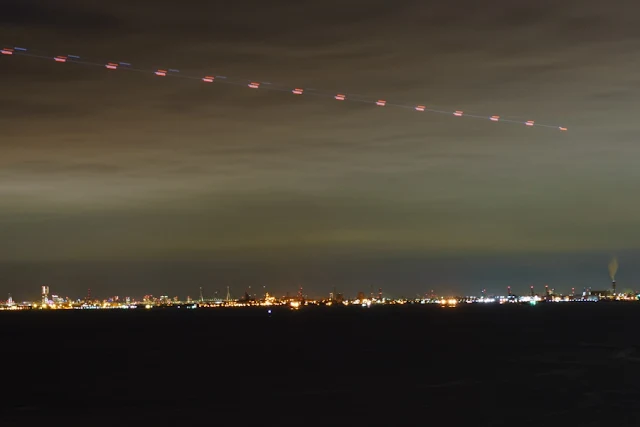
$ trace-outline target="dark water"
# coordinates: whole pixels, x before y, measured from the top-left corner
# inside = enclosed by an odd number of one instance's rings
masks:
[[[452,309],[427,306],[373,308],[277,310],[269,318],[266,309],[102,311],[0,313],[2,336],[2,376],[4,396],[0,401],[0,425],[16,425],[178,425],[193,423],[228,425],[414,425],[523,426],[557,425],[604,426],[640,426],[640,304],[596,304],[520,306],[464,306]]]

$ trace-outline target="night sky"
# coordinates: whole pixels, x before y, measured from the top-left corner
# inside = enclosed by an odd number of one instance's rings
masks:
[[[636,287],[640,272],[633,259],[640,254],[640,199],[637,195],[640,130],[638,118],[640,47],[639,7],[631,2],[580,0],[522,2],[500,1],[250,1],[208,2],[54,1],[4,0],[0,17],[0,44],[23,46],[53,55],[73,54],[108,61],[128,61],[139,67],[172,67],[193,75],[217,74],[369,96],[399,102],[569,127],[568,132],[304,96],[117,71],[17,56],[0,58],[0,300],[10,291],[17,298],[37,298],[40,284],[49,284],[53,293],[81,298],[91,286],[94,296],[160,294],[196,296],[201,285],[209,295],[230,285],[236,297],[249,285],[281,294],[303,285],[310,295],[326,295],[334,285],[347,294],[380,286],[390,295],[409,296],[430,291],[456,293],[502,292],[506,284],[523,293],[530,284],[560,288],[607,287],[607,264],[614,253],[620,258],[619,288]]]

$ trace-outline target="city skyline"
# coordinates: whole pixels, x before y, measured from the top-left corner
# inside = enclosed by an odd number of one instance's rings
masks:
[[[43,284],[75,294],[89,287],[102,294],[139,294],[150,287],[161,293],[186,295],[185,287],[262,285],[283,290],[302,284],[316,295],[335,285],[356,292],[371,285],[409,295],[435,288],[462,294],[510,286],[599,287],[607,285],[607,264],[614,253],[621,259],[620,288],[634,288],[639,281],[640,202],[634,198],[638,133],[635,122],[635,52],[638,35],[633,5],[611,8],[597,1],[538,2],[525,7],[501,0],[489,6],[466,0],[450,4],[410,1],[391,8],[383,2],[298,2],[295,8],[254,2],[220,5],[184,5],[158,0],[152,9],[122,1],[84,6],[67,0],[44,6],[33,1],[9,0],[0,19],[0,42],[46,51],[169,66],[174,63],[196,75],[225,74],[397,100],[404,104],[424,102],[449,110],[566,125],[567,132],[369,106],[213,84],[208,85],[97,68],[87,68],[15,55],[0,55],[0,76],[5,84],[0,105],[0,179],[0,295],[20,295]]]
[[[479,295],[484,291],[489,295],[504,295],[509,286],[514,294],[523,295],[528,294],[532,285],[539,294],[543,294],[545,286],[561,294],[569,294],[572,288],[578,292],[584,289],[606,290],[611,288],[611,272],[606,264],[597,266],[588,258],[580,262],[578,267],[560,265],[559,270],[551,280],[538,276],[531,276],[531,271],[536,271],[538,267],[528,257],[513,273],[512,279],[498,280],[490,277],[493,271],[499,270],[500,266],[485,264],[472,267],[466,265],[464,270],[473,274],[475,287],[457,285],[460,275],[456,272],[456,260],[448,259],[448,265],[439,260],[434,266],[438,271],[430,270],[419,262],[418,270],[407,270],[407,261],[395,271],[388,272],[388,277],[380,276],[379,271],[351,271],[352,281],[346,282],[329,278],[325,275],[317,273],[297,276],[299,280],[289,273],[288,279],[273,281],[273,271],[269,279],[253,278],[240,270],[227,272],[227,279],[216,278],[215,268],[205,271],[201,270],[202,266],[193,263],[173,264],[174,269],[163,267],[164,286],[144,278],[145,272],[128,277],[124,275],[118,277],[95,265],[88,265],[83,269],[77,269],[72,280],[53,274],[53,280],[45,283],[61,295],[85,295],[87,288],[81,286],[94,283],[91,288],[95,297],[106,298],[114,295],[138,297],[145,294],[179,296],[197,298],[200,288],[209,299],[230,288],[235,297],[249,289],[253,289],[252,294],[259,295],[266,291],[276,295],[294,294],[301,286],[308,295],[315,298],[325,296],[336,289],[348,296],[355,295],[361,291],[383,288],[386,295],[394,297],[409,297],[432,293],[448,296]],[[623,264],[622,274],[619,269],[614,276],[619,292],[638,291],[637,283],[633,279],[633,268],[627,269]],[[15,296],[30,295],[41,285],[33,287],[25,281],[8,292]],[[97,287],[90,277],[108,276],[111,281],[104,286],[99,280]],[[210,281],[201,283],[192,282],[190,278],[211,276]],[[568,275],[573,268],[583,268],[583,275]],[[30,271],[32,277],[42,277],[48,274],[41,271]],[[405,276],[409,273],[417,279],[411,283]],[[151,271],[148,278],[156,277],[157,272]],[[402,285],[393,281],[400,276]],[[260,274],[260,270],[252,270],[252,274]],[[10,284],[5,282],[3,287],[9,289]],[[436,281],[437,277],[443,277],[441,282]],[[0,264],[0,276],[4,272]],[[353,269],[353,264],[344,266]],[[555,258],[556,262],[563,260]]]
[[[236,296],[228,285],[225,292],[215,291],[211,294],[206,294],[201,286],[196,296],[160,295],[148,293],[143,296],[121,295],[113,295],[106,297],[95,296],[89,288],[83,297],[71,297],[54,293],[48,285],[41,286],[39,299],[15,300],[10,293],[6,300],[0,300],[0,310],[63,309],[126,309],[163,307],[186,308],[250,307],[261,306],[286,306],[295,310],[308,306],[360,306],[368,308],[372,306],[414,304],[439,304],[445,307],[454,307],[460,304],[523,304],[536,305],[537,303],[618,301],[625,302],[637,302],[640,298],[640,292],[631,289],[617,290],[615,279],[608,288],[600,289],[593,289],[586,287],[582,289],[571,288],[570,292],[563,292],[546,285],[541,288],[532,286],[523,293],[509,286],[502,292],[495,294],[484,289],[478,294],[457,295],[432,290],[421,295],[406,296],[390,295],[381,288],[375,289],[371,287],[369,292],[358,291],[355,295],[345,294],[335,286],[328,295],[318,296],[308,295],[301,285],[296,291],[278,295],[265,287],[247,287]]]

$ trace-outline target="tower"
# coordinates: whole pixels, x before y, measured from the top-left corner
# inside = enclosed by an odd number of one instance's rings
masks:
[[[507,286],[508,296],[511,296],[512,294],[511,290],[511,286]]]
[[[530,296],[533,297],[535,296],[534,287],[532,284],[530,287]]]
[[[615,297],[616,293],[616,282],[614,279],[612,282],[612,288],[613,294]]]
[[[203,288],[201,287],[199,288],[200,294],[200,301],[202,302],[204,301],[203,294]]]
[[[227,287],[226,298],[225,298],[228,303],[231,300],[230,289],[228,285]]]
[[[41,287],[42,297],[42,304],[43,306],[47,304],[48,302],[49,287],[44,285]]]

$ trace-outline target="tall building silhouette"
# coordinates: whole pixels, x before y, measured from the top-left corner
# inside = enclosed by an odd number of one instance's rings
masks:
[[[48,302],[49,288],[48,286],[43,285],[41,289],[42,295],[42,306],[47,305]]]

